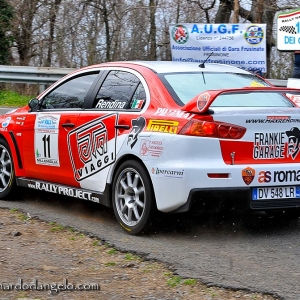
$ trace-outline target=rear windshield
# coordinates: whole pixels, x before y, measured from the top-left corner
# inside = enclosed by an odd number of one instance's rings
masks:
[[[178,73],[162,74],[164,83],[178,104],[184,105],[197,95],[207,90],[250,87],[259,87],[270,86],[268,83],[256,76],[251,74],[223,73],[212,73],[201,72],[197,73]],[[293,106],[293,104],[284,96],[280,93],[259,93],[247,93],[239,94],[221,95],[212,103],[211,107],[282,107]]]

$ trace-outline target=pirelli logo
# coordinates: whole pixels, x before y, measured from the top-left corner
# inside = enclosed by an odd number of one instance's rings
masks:
[[[176,134],[178,129],[179,121],[165,120],[149,120],[146,130],[148,131],[157,132],[162,132],[167,133]]]

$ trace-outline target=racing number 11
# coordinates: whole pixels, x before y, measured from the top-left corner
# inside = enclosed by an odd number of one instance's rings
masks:
[[[46,157],[50,158],[51,157],[50,152],[50,135],[44,135],[42,139],[44,143],[44,155],[45,159]]]

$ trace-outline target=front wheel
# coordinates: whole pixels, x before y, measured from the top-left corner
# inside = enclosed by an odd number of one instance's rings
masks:
[[[4,139],[0,139],[0,199],[5,199],[12,191],[13,187],[15,183],[15,176],[12,157],[10,151],[9,146],[5,140]]]
[[[124,230],[133,235],[137,235],[146,232],[150,225],[152,212],[154,208],[154,195],[151,181],[147,172],[143,166],[138,161],[130,160],[121,164],[115,175],[113,183],[113,200],[112,198],[114,213],[118,221]]]

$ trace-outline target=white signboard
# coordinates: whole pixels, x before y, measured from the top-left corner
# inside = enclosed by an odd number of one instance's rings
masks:
[[[169,27],[171,43],[172,61],[183,61],[203,63],[205,61],[211,63],[220,63],[233,65],[249,71],[255,71],[259,70],[264,74],[266,71],[266,24],[199,24],[188,23],[172,25]]]
[[[277,46],[278,50],[292,51],[296,50],[300,50],[300,8],[287,12],[277,14]]]

